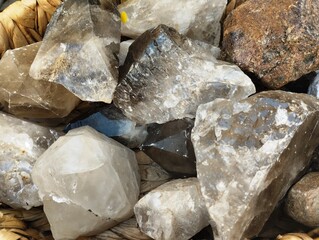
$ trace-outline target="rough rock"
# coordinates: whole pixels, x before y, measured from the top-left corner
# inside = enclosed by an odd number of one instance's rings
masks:
[[[291,93],[280,91],[270,91],[260,93],[239,102],[233,102],[229,100],[221,99],[199,106],[192,135],[197,163],[197,174],[210,217],[216,240],[223,239],[241,239],[254,237],[261,229],[278,202],[285,194],[300,172],[309,166],[312,153],[317,145],[317,140],[319,136],[319,103],[314,97],[304,94]]]
[[[7,51],[0,61],[0,107],[5,111],[19,117],[32,118],[61,118],[66,116],[79,104],[80,100],[61,85],[43,80],[38,81],[29,76],[29,70],[41,44],[40,42],[12,50]]]
[[[0,113],[0,180],[1,184],[0,191],[0,202],[4,203],[14,208],[21,208],[30,209],[30,208],[42,205],[42,203],[38,195],[38,190],[31,178],[31,173],[34,165],[38,157],[56,140],[59,135],[56,131],[28,122],[12,117],[3,113]]]
[[[140,148],[152,159],[172,175],[176,177],[196,176],[196,160],[193,147],[191,140],[191,131],[194,125],[194,120],[185,118],[185,119],[168,122],[164,124],[151,124],[147,126],[147,130],[148,134],[146,139]]]
[[[188,179],[179,179],[166,183],[150,192],[137,202],[134,208],[134,211],[141,231],[156,240],[184,240],[189,239],[206,226],[209,225],[208,220],[209,220],[205,204],[200,191],[200,187],[197,178],[190,178]]]
[[[156,27],[161,23],[174,28],[179,32],[191,38],[219,46],[221,28],[220,21],[225,9],[227,2],[226,0],[200,0],[196,1],[188,0],[176,0],[173,2],[169,0],[157,0],[155,4],[153,0],[131,0],[119,5],[119,11],[127,13],[128,20],[122,26],[122,35],[127,36],[135,39],[148,29]]]
[[[61,84],[67,89],[84,101],[99,101],[110,103],[118,80],[118,61],[117,56],[119,52],[120,34],[120,21],[119,14],[111,2],[107,0],[98,0],[94,1],[82,0],[66,0],[56,11],[51,20],[38,53],[30,69],[30,75],[36,79],[44,79]]]
[[[315,77],[312,81],[308,89],[308,94],[309,94],[319,99],[319,71],[317,71],[317,75]]]
[[[66,132],[72,129],[77,128],[83,126],[89,126],[109,137],[116,139],[117,141],[130,148],[137,148],[143,143],[146,138],[147,134],[146,126],[142,125],[138,125],[132,121],[122,114],[122,112],[113,105],[107,105],[101,109],[97,112],[85,118],[68,124],[65,129]]]
[[[89,127],[82,127],[70,131],[65,136],[61,137],[39,158],[34,167],[32,177],[39,189],[39,193],[44,205],[44,210],[49,221],[53,235],[55,239],[71,240],[83,235],[92,235],[104,231],[113,226],[131,217],[133,213],[133,206],[137,203],[139,192],[139,179],[138,168],[134,152],[117,142],[101,134]]]
[[[319,172],[311,172],[306,175],[291,188],[287,197],[286,202],[286,208],[288,215],[298,222],[299,222],[310,227],[315,227],[319,226]]]
[[[319,2],[308,0],[254,0],[243,3],[229,14],[224,23],[223,52],[225,59],[235,63],[242,69],[254,74],[267,86],[273,89],[277,89],[292,81],[294,81],[306,74],[319,68],[319,16]]]
[[[194,118],[198,104],[205,103],[221,97],[236,100],[244,98],[255,92],[255,88],[250,79],[235,65],[220,61],[215,58],[219,56],[219,49],[205,43],[191,40],[181,35],[175,30],[164,25],[161,25],[156,28],[147,31],[132,44],[123,67],[123,77],[117,87],[114,97],[114,102],[123,112],[128,117],[141,124],[152,123],[164,123],[173,120],[187,117]]]

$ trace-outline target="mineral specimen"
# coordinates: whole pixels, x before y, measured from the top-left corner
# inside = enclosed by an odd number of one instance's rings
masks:
[[[141,148],[148,156],[162,167],[168,172],[177,177],[192,176],[196,176],[196,162],[193,146],[191,140],[191,131],[195,122],[191,119],[185,119],[168,122],[164,124],[152,124],[148,125],[147,129],[148,135],[145,141],[141,146]]]
[[[70,131],[65,136],[61,137],[39,158],[34,167],[32,177],[39,189],[39,193],[44,205],[44,210],[48,218],[54,238],[58,240],[61,239],[75,239],[82,235],[88,235],[103,231],[131,217],[133,213],[133,207],[138,200],[139,190],[139,179],[138,168],[134,152],[115,141],[97,132],[93,129],[89,127],[82,127]]]
[[[306,74],[319,68],[319,30],[318,26],[319,22],[319,2],[308,0],[257,0],[253,1],[247,1],[234,10],[229,14],[224,23],[223,51],[226,59],[237,64],[242,69],[253,73],[260,78],[263,83],[267,86],[274,89],[278,89],[289,82],[294,81]]]
[[[191,40],[181,35],[173,29],[161,24],[156,28],[147,31],[134,42],[130,47],[129,52],[123,67],[123,77],[117,87],[114,97],[114,104],[121,108],[126,116],[141,124],[150,123],[164,123],[169,121],[186,117],[194,117],[197,108],[199,104],[205,103],[221,97],[236,100],[244,98],[255,92],[255,87],[251,81],[238,67],[215,59],[219,54],[219,49],[207,44]]]
[[[176,0],[173,2],[169,0],[157,0],[155,4],[153,0],[131,0],[119,5],[119,11],[127,14],[128,19],[122,26],[122,35],[135,38],[142,34],[143,32],[160,24],[164,24],[174,28],[181,33],[186,35],[191,38],[203,41],[218,46],[220,38],[220,21],[226,6],[227,2],[226,0],[199,0],[195,1],[189,0]]]
[[[317,98],[319,98],[319,73],[318,71],[316,76],[311,83],[308,89],[308,94],[315,96]]]
[[[61,84],[67,89],[83,100],[88,101],[100,101],[110,103],[117,83],[118,75],[118,63],[117,56],[119,52],[120,34],[120,21],[119,14],[110,1],[106,0],[98,0],[94,1],[82,0],[66,0],[57,10],[51,20],[38,53],[30,69],[30,75],[36,79],[44,79]]]
[[[188,179],[179,179],[166,183],[150,192],[137,202],[134,208],[134,211],[141,230],[146,234],[156,240],[184,240],[189,239],[206,226],[209,225],[209,219],[203,198],[202,197],[199,184],[197,178],[190,178]]]
[[[58,84],[48,82],[44,80],[37,81],[29,76],[29,70],[41,43],[36,43],[30,45],[12,50],[8,50],[0,61],[0,106],[5,111],[20,117],[31,118],[59,118],[64,117],[67,115],[79,104],[80,100],[62,86]]]
[[[126,40],[128,41],[124,41],[120,43],[119,61],[119,65],[122,66],[124,64],[126,57],[127,56],[130,45],[133,43],[133,40]]]
[[[30,208],[42,205],[42,203],[38,195],[38,190],[31,178],[31,173],[34,165],[38,157],[57,139],[58,135],[56,131],[28,122],[12,117],[3,113],[0,113],[0,181],[1,185],[0,190],[0,202],[4,203],[14,208],[21,208],[30,209]]]
[[[319,134],[319,103],[314,97],[304,94],[291,93],[279,91],[269,91],[260,93],[238,102],[222,99],[218,99],[210,103],[201,105],[198,109],[192,136],[197,162],[197,172],[202,191],[210,217],[216,240],[223,239],[238,239],[251,238],[259,232],[278,202],[294,182],[297,175],[309,165],[312,153],[317,145]]]
[[[319,172],[311,172],[306,175],[298,182],[293,186],[289,192],[286,202],[286,207],[288,215],[297,221],[305,225],[312,227],[317,227],[319,224],[319,213],[318,215],[319,209]]]
[[[120,110],[113,105],[108,105],[97,112],[81,120],[68,124],[64,131],[66,131],[83,126],[89,126],[109,137],[113,137],[115,139],[119,142],[131,148],[135,148],[140,146],[145,139],[147,135],[146,126],[140,126],[123,115]]]

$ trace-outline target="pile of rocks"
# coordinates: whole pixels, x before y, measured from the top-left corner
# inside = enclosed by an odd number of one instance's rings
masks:
[[[227,0],[127,0],[117,6],[112,0],[65,0],[53,15],[42,42],[7,51],[0,61],[0,177],[1,183],[0,202],[14,208],[29,209],[43,205],[54,239],[75,239],[82,236],[93,236],[122,224],[139,225],[138,236],[121,236],[126,239],[157,239],[168,240],[213,239],[212,235],[193,237],[210,224],[215,239],[249,239],[263,236],[262,229],[276,208],[281,208],[294,220],[309,227],[319,227],[319,177],[318,173],[319,119],[319,81],[315,71],[319,69],[319,2],[308,0],[260,0],[232,1],[228,4]],[[113,239],[109,231],[104,239]]]

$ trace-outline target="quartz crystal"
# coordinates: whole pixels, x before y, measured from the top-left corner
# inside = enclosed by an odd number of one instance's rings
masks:
[[[120,12],[125,12],[128,18],[126,22],[122,26],[122,35],[135,38],[142,34],[143,32],[160,24],[164,24],[174,28],[181,33],[186,35],[191,38],[206,42],[218,46],[220,38],[220,21],[225,9],[228,0],[199,0],[195,1],[191,0],[177,0],[173,1],[167,0],[158,0],[155,2],[152,0],[130,0],[123,3],[118,6]]]
[[[36,79],[44,79],[61,84],[67,89],[84,101],[100,101],[110,103],[117,83],[118,75],[118,63],[117,56],[119,52],[120,34],[120,21],[119,14],[110,1],[106,0],[97,0],[93,1],[85,0],[66,0],[56,11],[51,20],[38,53],[30,69],[30,75]]]
[[[37,159],[57,138],[59,134],[55,131],[51,129],[39,126],[35,124],[18,119],[0,112],[0,181],[1,185],[0,190],[0,202],[4,203],[14,208],[21,208],[30,209],[30,208],[42,205],[42,203],[38,195],[38,190],[31,178],[31,173],[34,165]]]
[[[295,220],[303,224],[311,227],[315,227],[319,226],[319,213],[318,215],[319,207],[319,172],[311,172],[306,175],[291,188],[287,197],[286,203],[286,207],[288,215],[292,217]]]
[[[313,80],[312,81],[308,89],[308,94],[312,95],[319,99],[319,71],[315,74],[317,74]]]
[[[250,72],[260,78],[262,83],[268,87],[274,89],[278,89],[290,82],[294,81],[306,74],[319,69],[319,27],[319,1],[305,0],[247,0],[235,9],[228,16],[224,22],[223,41],[223,54],[226,59],[236,64],[245,71]]]
[[[210,217],[216,240],[251,238],[259,232],[278,202],[285,194],[296,179],[297,175],[309,165],[312,153],[317,145],[319,136],[319,103],[314,97],[304,94],[291,93],[279,91],[269,91],[260,93],[239,102],[234,102],[224,99],[217,99],[213,102],[201,105],[198,109],[192,136],[197,162],[197,172],[202,191]]]
[[[168,122],[164,124],[152,124],[148,125],[147,129],[148,135],[145,141],[141,146],[141,148],[148,156],[162,167],[168,172],[177,177],[192,176],[196,176],[196,162],[193,146],[191,140],[191,131],[195,122],[191,119],[185,118],[185,119]]]
[[[20,117],[31,118],[61,118],[67,115],[79,104],[80,100],[61,85],[43,80],[38,81],[29,76],[29,70],[41,44],[40,42],[12,50],[8,50],[0,61],[0,105],[3,109],[5,111]]]
[[[122,66],[124,63],[128,53],[130,45],[135,41],[133,40],[126,40],[128,41],[124,41],[120,43],[119,61],[119,65]]]
[[[150,192],[137,202],[134,208],[134,211],[141,231],[156,240],[185,240],[189,239],[206,226],[209,225],[209,219],[203,198],[200,191],[200,187],[197,178],[190,178],[188,179],[179,179],[166,183]]]
[[[128,117],[141,124],[150,123],[164,123],[169,121],[186,117],[194,117],[197,108],[199,104],[205,103],[221,97],[237,100],[244,98],[255,92],[255,87],[249,78],[235,65],[216,60],[219,54],[219,49],[210,45],[200,42],[191,40],[181,35],[175,30],[164,25],[161,25],[156,28],[147,31],[135,41],[130,47],[129,52],[123,67],[123,77],[117,87],[114,97],[114,102],[123,112]]]
[[[140,146],[145,139],[147,134],[146,126],[141,126],[132,121],[123,115],[122,112],[113,105],[108,105],[97,112],[81,120],[76,121],[67,125],[64,131],[69,131],[69,130],[83,126],[89,126],[109,137],[111,137],[115,139],[119,142],[131,148],[135,148]]]
[[[53,235],[56,240],[76,239],[78,236],[95,234],[101,232],[131,217],[133,213],[133,207],[138,200],[139,190],[139,176],[137,163],[134,152],[117,142],[101,134],[89,127],[82,127],[70,131],[64,136],[59,138],[38,160],[35,165],[32,175],[33,180],[38,187],[40,196],[43,200],[44,210],[49,221]]]

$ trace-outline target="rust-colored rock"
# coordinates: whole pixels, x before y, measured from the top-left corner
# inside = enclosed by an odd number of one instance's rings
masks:
[[[224,25],[223,51],[224,57],[240,66],[243,70],[254,73],[267,86],[274,89],[277,89],[292,81],[295,81],[303,75],[315,70],[319,69],[319,1],[305,0],[248,0],[230,13],[226,19]]]

